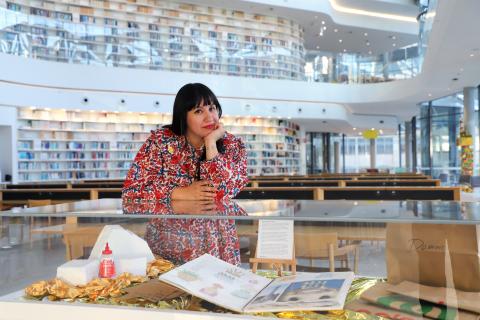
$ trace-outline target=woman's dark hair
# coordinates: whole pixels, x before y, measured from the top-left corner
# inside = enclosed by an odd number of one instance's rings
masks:
[[[213,92],[206,86],[200,83],[190,83],[183,86],[178,92],[175,98],[173,109],[172,125],[165,126],[169,128],[177,135],[185,135],[187,128],[187,113],[191,110],[201,105],[215,105],[218,111],[219,117],[221,117],[222,113],[221,106]]]
[[[219,117],[220,118],[222,114],[222,108],[215,95],[206,85],[199,83],[190,83],[183,86],[178,92],[174,100],[172,121],[171,125],[163,126],[170,129],[177,135],[185,135],[187,130],[187,113],[196,107],[202,105],[215,105],[217,109]],[[220,153],[224,153],[223,139],[217,140],[217,148]],[[203,161],[205,158],[205,150],[202,159]]]

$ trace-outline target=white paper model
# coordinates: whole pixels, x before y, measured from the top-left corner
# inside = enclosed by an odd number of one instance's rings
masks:
[[[236,267],[210,255],[205,254],[200,257],[187,263],[160,276],[159,279],[177,287],[191,294],[228,309],[239,312],[257,312],[307,310],[331,310],[342,309],[349,288],[353,279],[353,272],[323,273],[301,273],[294,276],[283,277],[272,280],[259,276],[247,270]]]

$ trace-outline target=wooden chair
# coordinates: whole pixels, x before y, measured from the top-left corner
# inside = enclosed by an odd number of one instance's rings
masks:
[[[52,204],[52,200],[50,199],[44,199],[38,200],[28,199],[27,201],[27,205],[29,208],[34,207],[47,206]],[[30,222],[31,228],[33,227],[34,223],[34,217],[33,214],[30,218]],[[52,222],[52,218],[48,215],[48,226],[50,226]],[[49,236],[48,239],[48,249],[51,249],[51,240]],[[32,234],[30,231],[30,243],[32,247]]]
[[[297,264],[299,258],[310,259],[310,268],[314,269],[314,260],[329,260],[329,272],[335,272],[335,260],[337,257],[341,261],[342,265],[345,263],[348,269],[348,257],[350,253],[354,253],[354,272],[358,274],[359,245],[358,247],[359,242],[354,242],[339,246],[339,243],[337,233],[299,233],[295,232],[295,253],[297,260]]]

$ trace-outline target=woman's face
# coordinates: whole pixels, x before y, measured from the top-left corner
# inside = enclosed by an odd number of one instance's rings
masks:
[[[197,136],[203,138],[216,129],[219,119],[218,110],[214,104],[208,105],[202,105],[198,106],[187,112],[187,134],[192,134]]]

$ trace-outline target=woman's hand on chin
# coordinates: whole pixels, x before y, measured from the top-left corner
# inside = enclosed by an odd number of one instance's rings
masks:
[[[215,129],[210,133],[206,136],[204,137],[205,145],[207,145],[210,143],[217,143],[215,142],[224,137],[225,131],[224,127],[222,123],[218,123],[216,129]]]

